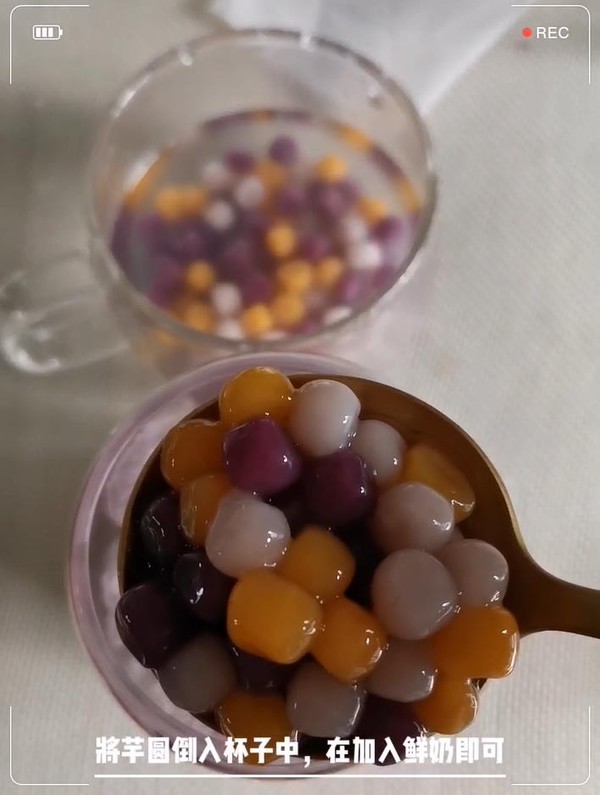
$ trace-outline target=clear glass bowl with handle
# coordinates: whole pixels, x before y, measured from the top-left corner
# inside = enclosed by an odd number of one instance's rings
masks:
[[[219,355],[269,349],[332,349],[355,358],[358,345],[373,334],[386,302],[396,323],[422,315],[423,290],[414,284],[431,272],[430,230],[436,202],[436,180],[428,133],[418,112],[404,91],[374,64],[341,45],[306,35],[272,30],[248,30],[206,36],[169,50],[132,78],[119,93],[99,127],[86,178],[86,222],[90,252],[76,252],[11,275],[0,289],[0,352],[17,368],[32,373],[45,373],[95,361],[128,344],[170,374],[182,372]],[[410,242],[400,257],[393,282],[349,316],[317,332],[290,336],[280,340],[235,340],[197,331],[161,310],[133,285],[115,258],[111,244],[114,225],[125,195],[162,153],[205,123],[261,108],[300,112],[314,119],[326,118],[357,128],[386,153],[411,183],[418,206]]]

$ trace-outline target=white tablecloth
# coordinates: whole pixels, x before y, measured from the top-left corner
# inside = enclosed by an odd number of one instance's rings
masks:
[[[542,565],[563,578],[600,588],[600,368],[600,270],[597,263],[600,195],[600,105],[597,84],[587,85],[587,16],[581,8],[530,12],[531,26],[551,20],[571,27],[568,41],[522,40],[520,19],[429,115],[442,182],[438,229],[441,244],[435,293],[426,321],[417,334],[390,347],[383,338],[368,363],[391,382],[428,400],[462,424],[491,456],[508,485],[530,551]],[[28,378],[7,368],[0,369],[1,506],[0,649],[2,740],[0,747],[1,792],[9,792],[8,709],[13,706],[13,777],[24,783],[90,783],[90,792],[123,793],[261,792],[270,786],[263,781],[94,781],[96,736],[137,734],[137,729],[113,700],[77,642],[68,612],[64,573],[73,503],[89,462],[111,428],[160,382],[160,376],[129,354],[94,367],[43,379]],[[20,262],[37,261],[83,239],[78,192],[91,132],[105,102],[125,76],[168,45],[221,24],[200,0],[147,0],[143,3],[96,0],[91,9],[69,10],[64,41],[43,47],[64,46],[63,60],[24,43],[32,22],[53,22],[52,12],[16,11],[14,85],[2,84],[0,127],[2,146],[0,269],[4,275]],[[333,778],[284,784],[289,792],[358,793],[396,791],[432,795],[491,795],[512,791],[511,783],[552,783],[530,791],[561,794],[588,777],[588,708],[592,707],[593,749],[589,780],[579,790],[595,794],[600,788],[600,642],[589,639],[549,634],[526,639],[515,674],[489,688],[471,735],[505,737],[504,780],[341,780]],[[451,769],[457,774],[491,772],[489,762]],[[8,41],[9,2],[0,17],[3,41]],[[596,24],[600,19],[600,2],[588,4]],[[436,775],[440,770],[427,766],[409,771]],[[139,763],[134,772],[156,772]]]

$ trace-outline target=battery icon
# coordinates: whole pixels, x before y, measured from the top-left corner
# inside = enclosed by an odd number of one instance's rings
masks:
[[[59,25],[34,25],[32,30],[33,40],[57,40],[61,38],[64,31]]]

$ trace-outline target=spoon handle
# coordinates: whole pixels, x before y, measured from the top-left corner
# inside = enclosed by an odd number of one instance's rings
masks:
[[[522,635],[544,631],[560,631],[583,635],[600,639],[600,591],[566,582],[538,568],[538,581],[530,583],[528,607],[523,616]]]

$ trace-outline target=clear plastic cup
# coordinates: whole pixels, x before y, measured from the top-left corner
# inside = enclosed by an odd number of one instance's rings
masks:
[[[436,201],[436,180],[427,130],[415,107],[402,89],[373,63],[343,46],[304,34],[269,30],[232,31],[204,37],[167,51],[134,77],[115,99],[97,134],[86,182],[89,252],[76,252],[15,274],[0,288],[0,351],[11,364],[28,373],[45,373],[93,362],[123,348],[125,341],[169,375],[184,372],[213,357],[254,350],[303,349],[332,350],[357,359],[366,342],[377,334],[377,323],[384,315],[391,316],[395,335],[405,336],[398,325],[421,317],[424,298],[429,289],[413,285],[429,268],[420,267],[430,256],[430,229]],[[161,310],[132,286],[110,250],[113,226],[125,194],[168,147],[185,138],[201,124],[230,114],[262,108],[293,110],[351,125],[366,133],[400,167],[413,186],[420,205],[410,246],[398,261],[395,281],[385,292],[343,319],[311,335],[294,335],[278,341],[229,340],[192,329]]]
[[[122,707],[150,736],[198,738],[199,742],[210,736],[221,756],[224,744],[222,735],[173,705],[164,694],[152,672],[142,667],[124,646],[117,632],[114,611],[120,595],[117,574],[117,554],[122,521],[129,496],[145,462],[170,428],[197,407],[217,397],[221,387],[235,372],[257,365],[274,367],[288,374],[310,373],[372,377],[372,375],[341,359],[301,353],[272,353],[236,356],[209,364],[172,382],[144,404],[134,415],[115,430],[97,457],[88,475],[75,515],[69,562],[70,601],[75,622],[85,647],[100,674]],[[297,775],[332,772],[343,767],[315,759],[307,770],[299,759],[291,764],[274,763],[263,767],[224,764],[219,767],[225,772]]]

